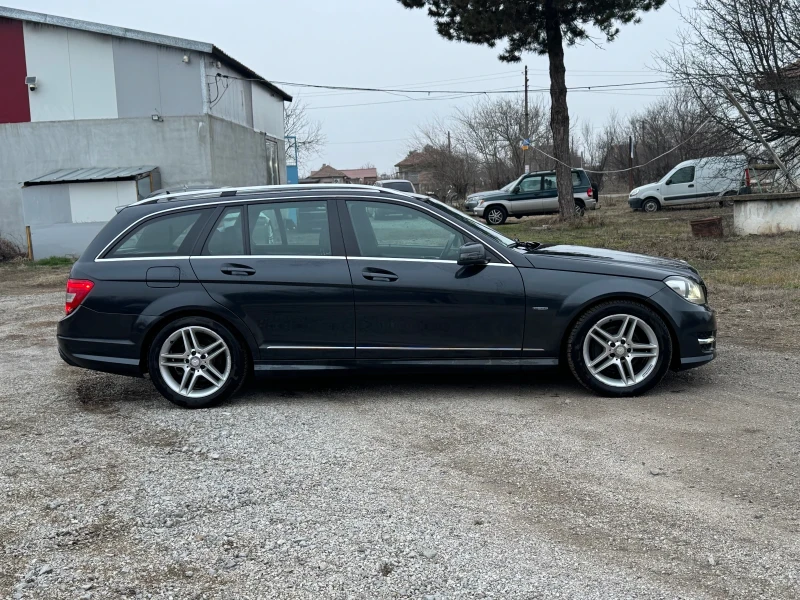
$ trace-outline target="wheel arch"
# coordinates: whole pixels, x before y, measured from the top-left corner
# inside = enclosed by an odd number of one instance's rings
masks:
[[[141,372],[145,374],[148,370],[148,354],[151,343],[158,333],[171,323],[185,317],[202,317],[217,321],[229,329],[247,354],[252,369],[253,361],[258,359],[258,349],[249,331],[242,331],[242,326],[236,324],[234,320],[210,309],[193,307],[189,308],[179,308],[160,316],[160,318],[152,323],[145,332],[141,342],[139,359]]]
[[[593,298],[580,306],[574,311],[563,333],[559,350],[559,361],[566,365],[566,356],[569,336],[576,323],[586,312],[604,303],[616,301],[628,301],[638,303],[650,309],[660,317],[667,327],[673,347],[670,368],[674,369],[680,365],[680,348],[675,323],[663,308],[646,296],[630,292],[619,292],[609,294],[605,296]]]

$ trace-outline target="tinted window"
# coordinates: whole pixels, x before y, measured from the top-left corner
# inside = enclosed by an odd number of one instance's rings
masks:
[[[555,174],[548,174],[543,176],[542,181],[542,191],[556,191],[557,187],[557,180]]]
[[[542,178],[539,176],[533,176],[525,179],[521,181],[520,186],[520,192],[536,192],[541,190],[541,186]]]
[[[219,218],[208,240],[204,254],[207,255],[240,255],[244,254],[243,227],[243,209],[240,207],[232,207],[226,209]]]
[[[572,174],[572,181],[573,187],[578,187],[585,186],[586,184],[583,180],[581,176],[581,173],[573,171]]]
[[[672,184],[676,184],[689,183],[694,181],[695,173],[695,166],[688,166],[680,169],[675,172],[670,179]]]
[[[110,258],[161,256],[171,256],[178,255],[186,239],[198,221],[201,214],[198,210],[194,212],[183,212],[153,219],[142,224],[124,238],[106,257]]]
[[[250,254],[263,255],[331,255],[330,233],[328,220],[327,203],[311,201],[254,205],[248,206],[248,216],[250,231]]]
[[[348,201],[347,205],[361,256],[387,258],[434,259],[457,260],[458,249],[465,243],[463,234],[429,216],[422,211],[408,207],[386,203],[370,202]]]

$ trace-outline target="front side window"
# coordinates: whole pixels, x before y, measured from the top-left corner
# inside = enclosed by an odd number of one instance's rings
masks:
[[[148,257],[186,255],[189,249],[184,247],[188,245],[187,238],[197,223],[201,215],[200,211],[177,213],[149,220],[140,225],[125,237],[105,258]]]
[[[250,252],[254,255],[331,255],[330,233],[326,201],[316,202],[307,202],[277,203],[253,205],[248,207],[248,216],[250,232]]]
[[[244,255],[243,222],[243,211],[242,207],[230,207],[225,210],[219,218],[208,240],[204,254],[213,256],[226,255]]]
[[[357,201],[348,201],[347,206],[360,254],[364,257],[389,258],[457,260],[458,250],[465,242],[464,236],[459,232],[419,210],[404,206],[388,203]]]
[[[690,183],[694,181],[695,173],[695,166],[687,166],[689,167],[684,167],[676,171],[670,179],[672,184],[677,184]]]
[[[533,176],[525,179],[520,183],[520,192],[539,192],[542,188],[542,180],[541,176]]]

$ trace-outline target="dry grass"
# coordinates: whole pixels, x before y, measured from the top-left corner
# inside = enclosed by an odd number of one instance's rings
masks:
[[[527,217],[519,221],[513,220],[497,229],[507,236],[550,244],[570,244],[601,247],[686,260],[699,270],[709,285],[711,302],[719,312],[721,338],[733,338],[738,343],[787,350],[800,350],[800,338],[793,333],[800,327],[800,234],[790,233],[767,236],[734,236],[732,208],[726,207],[671,209],[652,214],[630,211],[624,197],[610,198],[602,197],[602,209],[577,222],[561,222],[551,216]],[[721,239],[692,237],[689,221],[713,215],[721,215],[726,236]]]

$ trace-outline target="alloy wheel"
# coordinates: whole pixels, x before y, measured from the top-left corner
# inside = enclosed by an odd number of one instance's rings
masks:
[[[627,314],[616,314],[601,319],[590,330],[583,341],[583,357],[586,367],[594,378],[609,386],[621,388],[634,386],[645,380],[654,370],[659,358],[659,344],[654,330],[643,319]]]
[[[501,209],[491,209],[487,216],[487,220],[490,224],[495,225],[499,225],[503,220],[503,215]]]
[[[162,344],[159,355],[159,369],[164,382],[176,393],[189,398],[203,398],[216,392],[225,384],[230,374],[232,365],[230,349],[221,337],[209,328],[197,326],[188,326],[176,330]]]

